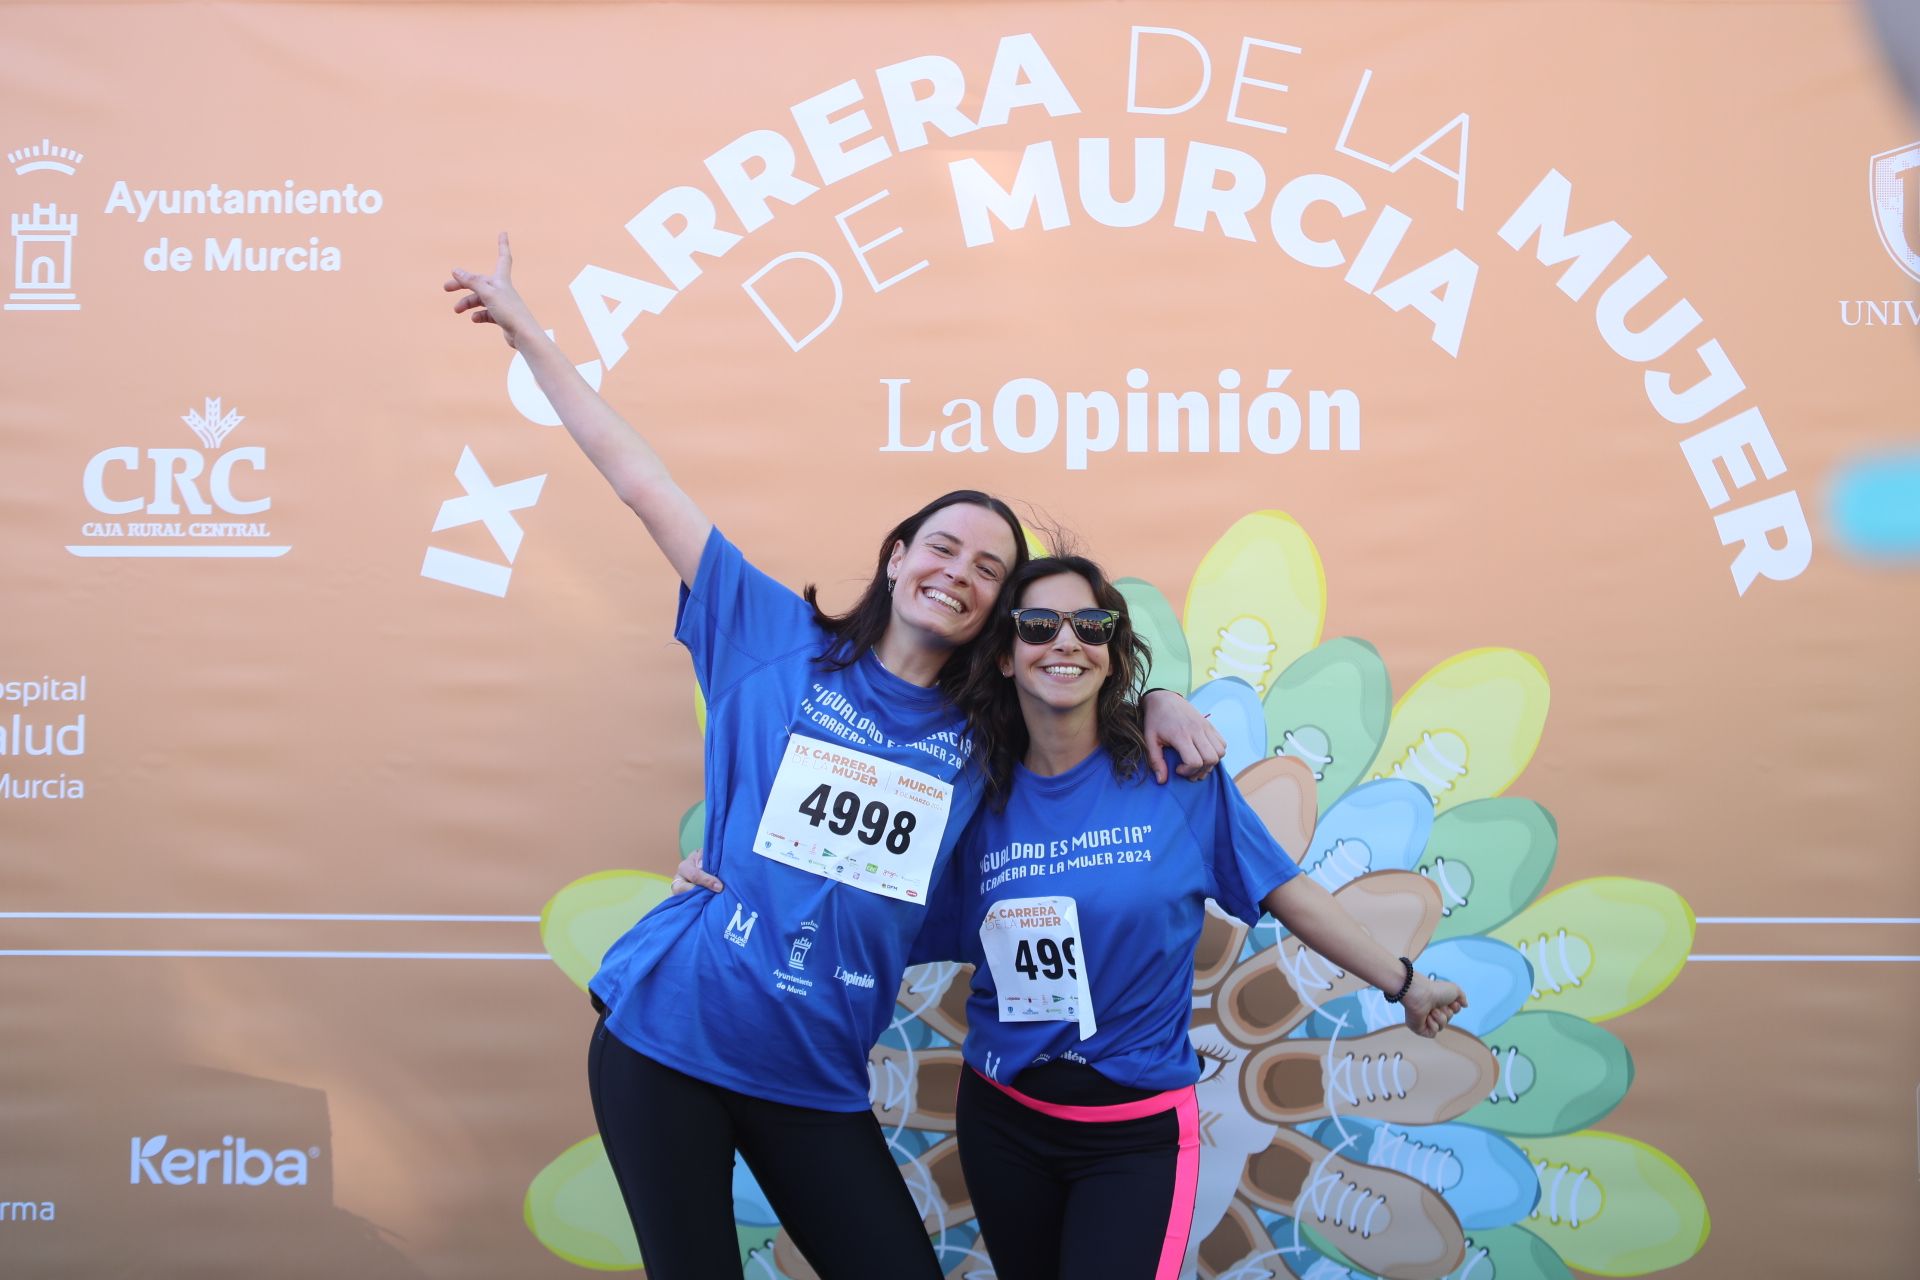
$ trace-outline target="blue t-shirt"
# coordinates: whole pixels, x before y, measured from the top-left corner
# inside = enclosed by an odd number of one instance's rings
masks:
[[[692,588],[682,590],[675,636],[688,648],[708,709],[705,766],[704,866],[725,882],[723,893],[686,893],[661,903],[609,949],[589,987],[608,1007],[607,1026],[623,1043],[669,1067],[754,1097],[826,1110],[861,1111],[869,1107],[867,1054],[889,1022],[910,945],[928,916],[924,902],[889,898],[762,857],[752,847],[770,791],[793,732],[894,761],[954,785],[952,805],[933,867],[936,884],[980,797],[981,772],[971,767],[963,715],[936,689],[917,686],[887,672],[870,651],[844,670],[830,671],[816,661],[832,644],[803,599],[757,570],[715,529],[704,548]]]
[[[982,811],[969,829],[935,898],[928,927],[915,946],[914,960],[959,959],[974,964],[963,1055],[975,1070],[1008,1085],[1027,1067],[1062,1058],[1090,1065],[1115,1084],[1154,1091],[1195,1084],[1200,1072],[1188,1038],[1195,956],[1207,898],[1249,924],[1259,918],[1264,897],[1299,872],[1292,858],[1279,846],[1222,769],[1202,781],[1156,784],[1144,765],[1128,780],[1116,778],[1108,753],[1100,750],[1064,774],[1045,778],[1017,765],[1005,812]],[[1086,966],[1097,1030],[1083,1041],[1076,1021],[1000,1021],[996,987],[978,929],[990,910],[1007,900],[1067,896],[1076,903],[1081,963]]]

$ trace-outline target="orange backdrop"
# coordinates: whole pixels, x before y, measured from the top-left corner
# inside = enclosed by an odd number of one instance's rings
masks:
[[[1284,699],[1266,697],[1319,653],[1374,681],[1373,731],[1344,787],[1427,750],[1468,751],[1468,785],[1436,798],[1435,842],[1510,900],[1435,940],[1489,939],[1524,980],[1511,1009],[1573,1128],[1458,1118],[1533,1172],[1532,1206],[1501,1223],[1461,1229],[1502,1275],[1902,1274],[1919,1249],[1920,605],[1913,571],[1833,534],[1836,476],[1913,438],[1917,126],[1846,5],[1381,4],[7,5],[0,82],[14,274],[0,328],[0,1260],[21,1274],[567,1275],[637,1264],[607,1190],[581,1076],[599,950],[657,894],[699,798],[701,731],[689,665],[671,641],[673,575],[628,514],[513,374],[510,351],[448,315],[447,268],[489,266],[495,231],[510,229],[517,279],[541,317],[717,521],[766,571],[850,601],[877,538],[927,497],[983,486],[1071,529],[1192,652],[1157,672],[1197,700],[1210,679],[1239,674],[1272,739],[1242,744],[1254,757],[1286,752]],[[912,1002],[875,1059],[875,1097],[954,1275],[987,1274],[945,1148],[933,1071],[957,1030]],[[1366,1273],[1387,1255],[1346,1253],[1310,1182],[1266,1182],[1218,1141],[1228,1203],[1202,1225],[1204,1275]],[[749,1275],[804,1274],[749,1184],[737,1203]],[[1228,630],[1266,655],[1249,672],[1213,658]],[[1215,1109],[1260,1131],[1251,1084]],[[1457,1153],[1462,1187],[1496,1176],[1492,1157]],[[1237,938],[1225,963],[1254,965],[1273,938]],[[1437,844],[1407,851],[1401,871],[1435,875]]]

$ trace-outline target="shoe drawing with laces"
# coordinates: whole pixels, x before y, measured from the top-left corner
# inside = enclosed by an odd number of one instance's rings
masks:
[[[1333,893],[1362,875],[1382,871],[1411,871],[1419,862],[1433,824],[1433,808],[1425,792],[1411,783],[1390,779],[1364,784],[1346,794],[1320,817],[1304,856],[1295,855],[1302,871]]]
[[[1629,1277],[1676,1266],[1697,1254],[1710,1230],[1710,1217],[1699,1189],[1684,1169],[1658,1149],[1624,1135],[1588,1130],[1562,1137],[1517,1140],[1534,1164],[1542,1195],[1526,1227],[1548,1243],[1573,1268],[1599,1275]]]
[[[1249,1159],[1240,1182],[1243,1196],[1258,1208],[1291,1217],[1318,1230],[1359,1266],[1388,1280],[1434,1280],[1465,1260],[1464,1234],[1456,1217],[1440,1195],[1406,1174],[1361,1163],[1336,1153],[1295,1130],[1280,1128],[1272,1145]]]
[[[1436,939],[1485,933],[1509,920],[1540,893],[1553,869],[1557,850],[1557,826],[1543,806],[1519,797],[1500,797],[1463,804],[1438,814],[1416,870],[1434,880],[1443,893],[1443,921],[1436,931]]]
[[[1215,1005],[1221,1024],[1243,1045],[1258,1046],[1286,1035],[1324,1005],[1367,988],[1364,980],[1333,965],[1290,936],[1275,946],[1258,951],[1234,969],[1221,986]],[[1335,896],[1368,933],[1394,954],[1418,955],[1439,918],[1439,894],[1432,884],[1413,872],[1382,872],[1359,879],[1343,887]]]
[[[1243,797],[1282,848],[1297,859],[1310,847],[1319,817],[1315,784],[1309,768],[1303,761],[1286,755],[1273,755],[1259,760],[1235,776],[1235,783]]]
[[[1463,1262],[1438,1280],[1572,1280],[1567,1267],[1543,1240],[1518,1227],[1466,1231]],[[1304,1247],[1289,1247],[1249,1253],[1248,1257],[1278,1257],[1280,1280],[1370,1280],[1369,1273],[1356,1269],[1323,1234],[1310,1228],[1299,1228],[1292,1220],[1276,1217],[1268,1228],[1274,1241],[1292,1242],[1297,1239]],[[1213,1280],[1256,1280],[1261,1273],[1226,1272]]]
[[[1287,667],[1268,689],[1264,702],[1269,750],[1278,756],[1297,759],[1308,766],[1317,784],[1317,809],[1322,813],[1361,780],[1386,734],[1392,708],[1391,687],[1384,663],[1374,646],[1353,637],[1339,637],[1323,642]]]
[[[1524,769],[1538,745],[1549,705],[1549,685],[1543,666],[1530,654],[1507,648],[1484,648],[1459,653],[1432,668],[1399,700],[1371,770],[1371,777],[1400,777],[1418,783],[1430,794],[1437,810],[1501,794]]]
[[[1524,1007],[1533,988],[1532,972],[1519,949],[1490,937],[1467,937],[1435,943],[1416,953],[1408,952],[1418,972],[1459,985],[1469,1005],[1454,1017],[1450,1025],[1480,1037],[1491,1033]],[[1369,986],[1324,1002],[1307,1023],[1303,1035],[1322,1038],[1369,1033],[1405,1022],[1401,1006],[1388,1002],[1383,993]]]
[[[1288,1039],[1259,1050],[1248,1062],[1243,1077],[1244,1102],[1251,1114],[1277,1124],[1302,1124],[1333,1116],[1360,1116],[1403,1123],[1430,1124],[1459,1117],[1484,1101],[1498,1080],[1497,1064],[1485,1045],[1471,1034],[1448,1027],[1430,1040],[1401,1025],[1360,1037],[1330,1040]]]
[[[869,1088],[874,1113],[883,1125],[897,1126],[911,1122],[916,1129],[946,1134],[955,1131],[954,1101],[965,1063],[959,1050],[950,1046],[918,1048],[880,1043],[868,1055]]]
[[[1569,1014],[1551,1011],[1521,1012],[1485,1038],[1498,1075],[1485,1099],[1464,1117],[1467,1122],[1513,1135],[1550,1136],[1593,1126],[1624,1098],[1634,1078],[1634,1066],[1625,1045],[1608,1030]]]
[[[1345,1117],[1323,1121],[1310,1132],[1323,1145],[1361,1163],[1402,1172],[1434,1190],[1446,1200],[1465,1229],[1487,1229],[1513,1225],[1532,1212],[1539,1197],[1539,1185],[1531,1159],[1510,1139],[1468,1124],[1405,1125],[1358,1117]]]
[[[1191,666],[1191,689],[1223,677],[1239,678],[1263,696],[1280,672],[1319,643],[1326,596],[1324,572],[1315,545],[1295,520],[1280,511],[1260,511],[1237,520],[1203,557],[1192,579],[1186,601],[1183,628]]]
[[[1550,893],[1489,934],[1519,948],[1534,969],[1534,987],[1528,1008],[1564,1011],[1597,1023],[1617,1016],[1649,1002],[1670,984],[1684,966],[1696,928],[1692,910],[1674,890],[1648,881],[1618,877],[1602,877],[1579,881]]]

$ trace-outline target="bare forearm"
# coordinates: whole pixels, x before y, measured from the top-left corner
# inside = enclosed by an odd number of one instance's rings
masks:
[[[1375,940],[1323,887],[1306,875],[1298,875],[1270,893],[1261,905],[1308,947],[1344,971],[1348,971],[1390,994],[1400,991],[1407,975],[1398,957]]]
[[[712,524],[674,480],[657,452],[587,383],[541,327],[511,282],[512,257],[506,232],[499,233],[495,268],[490,274],[454,268],[442,290],[464,295],[454,303],[454,314],[467,314],[472,322],[498,326],[509,345],[520,351],[537,383],[573,439],[629,507],[637,513],[681,580],[691,586]]]
[[[681,579],[690,585],[712,523],[674,480],[656,450],[587,383],[564,353],[545,333],[536,329],[519,337],[519,348],[538,384],[573,440],[607,480],[624,503],[637,513]]]

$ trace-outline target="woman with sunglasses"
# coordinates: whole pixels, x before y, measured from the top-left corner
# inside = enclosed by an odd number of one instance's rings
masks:
[[[1186,1255],[1198,1171],[1197,1056],[1188,1038],[1195,953],[1207,898],[1248,923],[1269,911],[1308,946],[1404,1005],[1409,1027],[1431,1037],[1466,1003],[1456,986],[1425,977],[1381,946],[1281,849],[1223,772],[1193,787],[1143,786],[1151,749],[1141,729],[1137,703],[1147,675],[1147,648],[1131,627],[1120,592],[1084,557],[1031,559],[1011,575],[1004,598],[1009,602],[974,655],[968,682],[979,740],[991,742],[989,798],[951,861],[948,881],[914,957],[973,963],[956,1128],[961,1164],[987,1249],[1001,1280],[1172,1280]]]
[[[672,479],[660,457],[579,375],[514,290],[506,235],[493,273],[454,272],[444,288],[463,294],[453,310],[502,329],[577,444],[640,518],[682,582],[675,635],[689,649],[708,708],[704,847],[709,868],[727,874],[724,892],[670,897],[609,949],[590,985],[600,1016],[589,1050],[589,1085],[599,1129],[652,1280],[706,1280],[743,1274],[730,1192],[737,1149],[797,1245],[824,1279],[939,1277],[941,1270],[868,1101],[867,1053],[889,1021],[907,949],[927,916],[927,897],[980,798],[983,780],[952,694],[1007,575],[1027,559],[1020,522],[1004,503],[969,489],[946,494],[901,521],[882,539],[874,577],[852,610],[836,617],[755,570]],[[1157,726],[1199,772],[1218,760],[1225,744],[1182,699],[1156,699]]]

